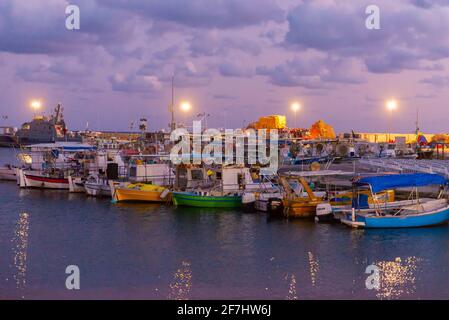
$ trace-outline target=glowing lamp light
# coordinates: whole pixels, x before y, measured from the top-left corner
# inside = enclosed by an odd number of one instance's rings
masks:
[[[291,104],[291,108],[293,112],[294,111],[295,113],[301,109],[301,107],[300,103],[296,102],[295,102]]]
[[[393,100],[390,100],[386,102],[386,106],[387,110],[391,112],[397,109],[398,105],[397,101],[392,99]]]
[[[191,110],[191,104],[189,102],[185,101],[183,101],[180,105],[180,109],[185,112],[187,112]]]
[[[39,110],[41,107],[41,102],[37,100],[33,100],[30,105],[31,105],[31,108],[35,111]]]

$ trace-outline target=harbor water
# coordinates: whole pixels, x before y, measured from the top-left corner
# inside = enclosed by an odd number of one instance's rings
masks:
[[[113,204],[107,199],[97,199],[61,191],[19,189],[14,182],[0,182],[0,299],[24,298],[29,299],[53,298],[62,299],[129,299],[324,299],[406,299],[449,299],[449,229],[447,225],[429,228],[384,230],[352,230],[342,225],[316,224],[312,221],[269,220],[265,214],[249,214],[233,210],[179,208],[163,205],[139,204]],[[80,271],[80,290],[66,289],[66,267],[76,265]],[[375,288],[365,285],[370,275],[366,271],[370,265],[376,266],[380,273],[380,285]],[[11,162],[14,158],[12,150],[0,148],[0,163]]]

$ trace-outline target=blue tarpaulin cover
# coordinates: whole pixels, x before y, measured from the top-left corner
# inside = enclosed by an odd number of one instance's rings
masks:
[[[419,187],[433,185],[444,185],[448,183],[445,177],[437,174],[416,173],[414,174],[399,174],[378,176],[366,177],[356,181],[356,185],[361,186],[366,185],[370,185],[374,193],[376,193],[385,190],[398,188],[405,187]]]

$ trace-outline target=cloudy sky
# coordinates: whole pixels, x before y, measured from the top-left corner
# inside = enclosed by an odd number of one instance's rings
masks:
[[[58,101],[65,106],[65,116],[71,129],[83,129],[88,121],[91,129],[128,130],[131,122],[143,116],[148,118],[151,130],[166,128],[170,120],[168,108],[171,98],[171,76],[175,75],[175,101],[189,100],[195,109],[189,114],[177,113],[178,120],[191,121],[197,112],[210,112],[209,126],[230,128],[239,127],[265,114],[285,114],[293,125],[293,115],[289,108],[290,101],[299,100],[304,107],[298,115],[298,125],[307,127],[319,118],[329,122],[340,132],[350,130],[380,132],[387,130],[390,121],[395,131],[412,132],[419,107],[422,130],[429,132],[448,132],[449,40],[449,0],[372,0],[366,1],[312,0],[24,0],[0,0],[0,114],[9,116],[0,125],[18,125],[33,116],[28,104],[32,98],[41,98],[48,113]],[[78,5],[81,12],[81,29],[69,31],[65,27],[65,7],[70,4]],[[373,3],[380,8],[380,30],[368,30],[365,26],[365,8]],[[385,110],[385,100],[392,97],[399,100],[399,110],[390,116]]]

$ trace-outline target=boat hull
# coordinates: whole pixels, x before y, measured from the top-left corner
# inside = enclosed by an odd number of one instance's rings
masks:
[[[4,167],[0,167],[0,180],[9,181],[17,181],[16,169],[14,168]]]
[[[190,193],[173,192],[173,201],[175,205],[180,206],[200,207],[205,208],[238,208],[242,207],[242,196],[202,196]]]
[[[137,190],[121,188],[117,188],[114,192],[114,198],[116,201],[141,202],[161,202],[165,201],[161,197],[162,192],[156,191],[149,191]]]
[[[348,225],[365,228],[405,228],[428,227],[448,223],[449,219],[449,207],[444,208],[444,209],[428,213],[403,216],[390,216],[368,217],[357,214],[354,222],[350,214],[342,222]]]
[[[86,192],[84,183],[81,179],[80,177],[74,177],[70,176],[68,177],[69,183],[69,192],[74,193],[82,193]]]
[[[69,188],[69,183],[68,179],[64,178],[54,178],[37,175],[35,175],[24,173],[24,175],[26,187],[32,188],[55,189],[68,190]]]
[[[111,190],[109,186],[108,185],[91,183],[85,183],[84,187],[87,194],[91,196],[98,197],[111,197]]]
[[[306,201],[284,200],[284,215],[288,218],[311,218],[315,217],[317,205],[321,202],[319,201],[312,201],[314,200]]]

